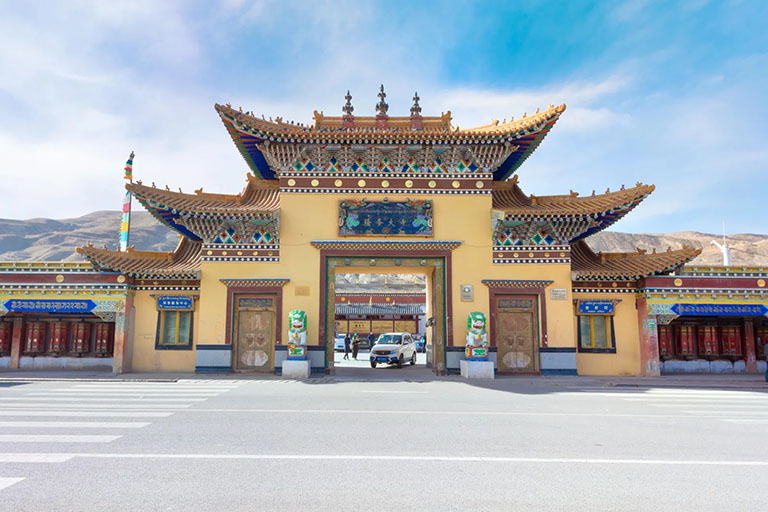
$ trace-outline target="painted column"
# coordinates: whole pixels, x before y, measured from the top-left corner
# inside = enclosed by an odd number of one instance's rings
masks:
[[[660,360],[658,344],[657,320],[656,315],[649,315],[647,301],[645,297],[639,297],[637,300],[637,307],[639,327],[640,359],[640,370],[642,375],[647,376],[660,376]]]
[[[746,373],[757,373],[757,366],[755,348],[755,341],[753,323],[752,319],[744,319],[744,337],[745,349],[744,353],[746,369]]]
[[[9,365],[9,369],[18,369],[19,367],[22,343],[23,318],[14,318],[13,322],[11,344],[11,349]]]
[[[133,297],[130,293],[125,300],[125,306],[123,310],[120,310],[115,313],[115,326],[113,352],[113,373],[120,374],[130,371],[130,363],[131,351],[129,345],[133,343],[130,334],[130,313],[133,309]]]

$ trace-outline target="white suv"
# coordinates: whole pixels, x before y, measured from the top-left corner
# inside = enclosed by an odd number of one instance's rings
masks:
[[[378,363],[396,364],[398,368],[402,367],[407,360],[413,366],[416,362],[416,346],[410,334],[405,332],[394,332],[380,335],[376,343],[370,353],[370,363],[372,368],[376,368]]]

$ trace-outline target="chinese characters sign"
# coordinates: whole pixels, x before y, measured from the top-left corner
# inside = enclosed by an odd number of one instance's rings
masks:
[[[432,204],[431,200],[419,201],[391,202],[385,199],[384,201],[349,200],[341,202],[339,206],[339,235],[376,235],[399,236],[420,235],[431,236],[433,232]]]
[[[193,296],[169,295],[167,296],[157,296],[157,307],[161,310],[168,310],[189,311],[193,309]]]
[[[614,301],[610,300],[583,300],[578,302],[578,314],[586,315],[593,314],[612,315],[614,312]]]

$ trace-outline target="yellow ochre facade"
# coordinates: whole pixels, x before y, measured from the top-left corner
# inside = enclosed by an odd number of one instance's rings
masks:
[[[178,247],[173,252],[113,251],[88,246],[77,249],[94,267],[83,264],[76,270],[94,283],[70,289],[55,281],[56,267],[40,273],[3,263],[0,286],[0,363],[13,370],[47,357],[65,368],[69,361],[110,356],[114,372],[281,372],[289,357],[288,330],[298,309],[308,363],[313,373],[336,373],[332,350],[335,334],[335,277],[336,273],[419,274],[427,275],[428,364],[437,375],[458,373],[465,353],[469,315],[478,312],[485,316],[490,360],[499,375],[658,375],[665,371],[758,371],[763,363],[758,355],[768,333],[764,268],[745,269],[736,276],[728,269],[683,267],[701,251],[689,247],[658,253],[595,254],[584,240],[615,223],[655,189],[642,183],[582,198],[574,192],[553,196],[526,195],[519,186],[518,171],[565,112],[565,105],[553,106],[516,120],[467,129],[452,127],[450,113],[424,118],[415,96],[410,116],[390,118],[382,89],[375,117],[355,117],[349,101],[338,118],[315,112],[313,126],[264,119],[224,104],[215,109],[249,169],[241,193],[173,192],[131,180],[125,187],[160,222],[181,235]],[[110,281],[122,301],[114,316],[101,315],[114,326],[83,326],[105,308],[106,295],[91,295],[100,305],[79,301],[83,293],[98,293],[97,280]],[[26,293],[25,299],[39,299],[29,291],[44,285],[53,292],[79,298],[67,304],[51,301],[5,302]],[[723,294],[709,300],[700,291],[714,286],[739,288],[741,297]],[[70,321],[71,308],[81,308],[83,315]],[[106,346],[95,333],[114,337]],[[83,346],[86,330],[91,342]]]

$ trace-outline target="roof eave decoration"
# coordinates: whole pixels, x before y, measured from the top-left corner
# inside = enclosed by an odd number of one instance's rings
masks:
[[[143,207],[162,223],[193,241],[207,241],[219,231],[225,223],[239,222],[257,226],[269,226],[272,237],[277,237],[277,230],[279,226],[279,187],[276,182],[257,180],[249,177],[245,189],[237,195],[203,193],[201,188],[193,194],[158,189],[146,186],[140,182],[127,184],[126,188],[134,195]]]
[[[653,192],[655,186],[638,183],[634,187],[613,192],[608,191],[604,194],[581,197],[573,191],[569,195],[553,196],[526,196],[519,187],[515,176],[510,182],[497,184],[493,190],[494,240],[495,245],[514,245],[513,238],[506,233],[511,230],[526,237],[545,230],[553,240],[552,244],[573,243],[605,229],[612,225],[628,213]]]
[[[430,127],[430,118],[420,118],[424,127],[417,130],[396,124],[399,118],[388,118],[387,123],[391,128],[366,127],[344,128],[343,124],[337,128],[324,128],[316,121],[316,127],[284,122],[280,117],[275,121],[256,118],[252,113],[234,110],[230,105],[218,105],[214,106],[232,138],[254,175],[262,179],[274,179],[278,171],[268,155],[263,152],[268,144],[287,145],[294,146],[295,151],[289,151],[297,163],[309,147],[344,144],[363,145],[411,146],[415,145],[477,147],[484,149],[503,145],[506,154],[502,154],[500,160],[494,161],[492,169],[495,180],[507,180],[538,146],[565,109],[565,105],[551,106],[544,111],[502,124],[495,122],[487,126],[462,130],[451,127]],[[316,113],[316,117],[323,121],[332,120]],[[440,117],[441,123],[450,118],[448,113]],[[404,122],[411,123],[410,118],[403,118]],[[365,118],[355,118],[356,123]]]
[[[677,270],[700,254],[702,250],[683,245],[683,249],[649,253],[640,249],[632,253],[594,253],[583,240],[572,245],[572,279],[587,281],[613,280],[630,281],[653,276],[668,274]]]
[[[526,134],[516,141],[518,148],[508,156],[494,172],[494,181],[505,181],[511,177],[538,147],[565,110],[566,106],[564,104],[556,108],[552,116],[537,130],[531,134]],[[526,133],[522,131],[518,134]]]
[[[93,266],[97,270],[107,270],[117,272],[137,278],[162,279],[190,279],[195,280],[200,278],[200,256],[202,244],[180,236],[179,244],[173,252],[136,251],[131,246],[126,252],[111,250],[105,248],[97,248],[90,244],[76,249],[77,253],[83,255]]]

